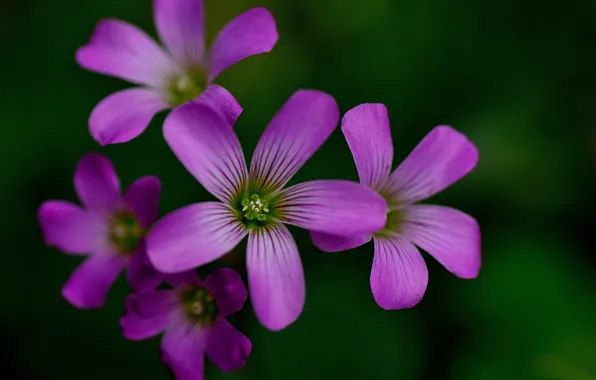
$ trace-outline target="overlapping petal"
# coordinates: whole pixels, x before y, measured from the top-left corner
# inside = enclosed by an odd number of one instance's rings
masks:
[[[310,235],[314,245],[321,250],[325,252],[338,252],[352,249],[360,246],[370,241],[372,237],[370,234],[365,234],[345,236],[329,234],[311,230]]]
[[[211,361],[224,371],[231,371],[241,369],[244,367],[252,349],[251,341],[243,334],[226,321],[222,320],[213,326],[209,334],[206,346],[206,353]]]
[[[435,128],[426,136],[400,165],[391,176],[390,183],[386,190],[391,192],[398,201],[406,203],[412,203],[429,197],[441,191],[456,182],[474,168],[478,160],[478,149],[463,134],[447,126],[440,126]]]
[[[174,310],[176,298],[175,292],[171,290],[158,290],[150,293],[129,295],[125,302],[126,314],[121,318],[120,323],[125,338],[132,340],[140,340],[149,338],[158,334],[164,330],[172,319],[172,314]]]
[[[154,176],[145,176],[132,183],[126,191],[124,198],[127,204],[139,219],[139,221],[144,228],[150,227],[157,219],[159,210],[158,209],[158,201],[161,190],[161,184],[158,178]]]
[[[148,234],[147,241],[148,256],[156,269],[162,272],[169,273],[182,272],[210,262],[222,256],[233,248],[246,236],[247,232],[227,206],[218,202],[205,202],[187,206],[175,211],[161,219]]]
[[[241,106],[229,91],[228,92],[225,88],[215,84],[210,84],[200,95],[195,101],[196,102],[205,104],[216,110],[219,110],[225,117],[230,126],[233,126],[243,110]]]
[[[209,67],[209,71],[208,78],[209,82],[216,78],[220,73],[235,63],[253,55],[264,53],[271,51],[275,45],[278,39],[278,34],[275,21],[270,12],[266,8],[257,7],[249,10],[238,16],[221,29],[210,50]]]
[[[220,268],[211,273],[205,280],[204,283],[212,297],[216,300],[218,309],[219,316],[223,318],[240,310],[244,304],[247,298],[247,292],[244,284],[239,274],[234,270],[227,268]]]
[[[294,93],[268,125],[257,146],[251,163],[250,174],[251,183],[257,188],[266,191],[274,191],[286,184],[290,179],[327,139],[336,127],[339,116],[338,108],[334,99],[329,95],[319,91],[309,90],[301,90]]]
[[[393,156],[393,147],[387,108],[382,104],[362,104],[347,112],[342,119],[342,130],[353,156],[360,178],[360,182],[372,188],[378,188],[386,182],[390,173]]]
[[[79,162],[75,170],[74,179],[74,185],[77,193],[82,203],[90,210],[96,210],[100,211],[111,210],[120,205],[120,182],[113,166],[109,159],[103,155],[91,153],[84,156]]]
[[[204,104],[200,104],[195,102],[184,105],[173,110],[167,118],[164,125],[164,136],[176,156],[186,168],[206,189],[223,202],[231,202],[237,195],[246,182],[247,172],[245,161],[240,143],[229,124],[222,115]]]
[[[247,251],[247,269],[251,300],[255,313],[263,325],[272,330],[281,330],[295,321],[301,313],[305,299],[305,285],[302,265],[296,244],[287,227],[280,224],[253,231],[249,236]]]
[[[58,248],[65,253],[78,254],[84,254],[91,253],[97,246],[97,242],[102,239],[100,235],[101,231],[95,228],[92,220],[89,214],[78,206],[69,202],[56,200],[44,202],[41,206],[38,212],[38,217],[44,238],[47,244]]]
[[[283,190],[275,206],[279,219],[285,223],[293,224],[308,230],[346,236],[373,233],[383,228],[386,222],[387,206],[386,202],[377,192],[358,183],[342,180],[316,180],[295,185]]]
[[[203,380],[204,370],[204,352],[207,341],[208,331],[204,329],[197,329],[192,324],[180,323],[168,329],[164,335],[161,346],[162,348],[162,359],[172,370],[177,379],[192,380]]]
[[[141,293],[151,291],[157,288],[161,282],[160,274],[154,269],[147,256],[144,241],[137,251],[132,256],[128,264],[126,272],[127,279],[134,292]]]

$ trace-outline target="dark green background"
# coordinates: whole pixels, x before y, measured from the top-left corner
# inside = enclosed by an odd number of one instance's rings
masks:
[[[545,1],[405,0],[330,0],[276,1],[206,0],[209,38],[229,19],[255,5],[266,5],[276,16],[281,39],[272,53],[252,58],[234,66],[216,80],[234,94],[245,110],[235,126],[248,156],[271,117],[296,88],[317,88],[335,96],[343,112],[363,102],[384,102],[390,111],[397,165],[432,127],[447,123],[464,132],[481,150],[477,170],[429,202],[454,206],[478,218],[483,232],[483,267],[477,280],[456,279],[426,254],[431,276],[426,296],[415,309],[387,312],[376,306],[369,289],[372,245],[345,253],[327,254],[315,250],[305,232],[294,230],[304,262],[308,295],[303,315],[289,329],[272,334],[257,323],[249,304],[232,321],[252,339],[254,350],[244,371],[224,374],[209,363],[206,379],[397,379],[478,380],[527,379],[595,380],[596,376],[595,232],[596,92],[596,2],[592,0]],[[129,288],[123,277],[116,283],[103,310],[80,312],[61,298],[60,288],[80,260],[44,246],[35,216],[40,203],[49,198],[77,200],[72,185],[73,168],[84,153],[95,150],[111,157],[125,186],[146,173],[159,176],[164,186],[159,209],[164,214],[189,203],[211,198],[176,160],[161,136],[162,113],[155,119],[146,133],[128,144],[100,148],[87,133],[87,118],[97,101],[128,84],[84,71],[75,64],[74,51],[87,41],[97,20],[111,16],[130,21],[154,34],[150,0],[0,0],[1,57],[0,128],[2,219],[2,291],[0,320],[3,376],[13,379],[170,379],[169,371],[158,361],[159,339],[131,343],[121,336],[118,323]],[[347,146],[339,129],[292,181],[322,178],[358,178]],[[227,257],[227,265],[243,270],[242,252]]]

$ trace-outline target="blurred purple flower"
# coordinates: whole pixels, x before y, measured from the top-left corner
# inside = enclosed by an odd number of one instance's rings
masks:
[[[436,127],[427,135],[391,175],[393,148],[388,113],[384,104],[362,104],[347,112],[342,120],[342,129],[355,161],[361,183],[379,192],[386,200],[390,208],[385,228],[373,234],[335,236],[315,231],[310,232],[314,244],[323,251],[334,252],[350,249],[366,243],[374,237],[374,258],[370,281],[375,300],[383,309],[397,309],[413,307],[423,298],[428,280],[428,272],[424,261],[415,244],[429,253],[452,273],[462,278],[475,278],[478,274],[481,262],[479,226],[474,218],[457,210],[442,206],[412,204],[439,192],[456,182],[474,168],[478,159],[478,150],[463,134],[447,126]]]
[[[122,269],[126,266],[128,280],[135,292],[143,292],[153,290],[160,284],[161,280],[147,258],[143,236],[145,231],[158,218],[158,199],[161,189],[160,181],[155,177],[147,176],[139,179],[130,186],[122,197],[120,193],[120,182],[110,161],[104,156],[97,154],[87,154],[79,162],[75,171],[74,184],[78,195],[85,209],[66,201],[52,200],[44,202],[39,209],[38,216],[44,238],[47,244],[56,247],[69,254],[78,255],[90,254],[88,258],[75,270],[62,290],[63,296],[73,305],[80,308],[100,308],[104,303],[109,289]]]
[[[131,340],[144,340],[165,331],[162,341],[162,359],[172,370],[178,380],[203,380],[204,366],[204,352],[222,371],[230,371],[243,368],[252,348],[250,340],[225,320],[228,315],[238,312],[246,301],[247,295],[245,287],[239,275],[231,269],[224,268],[216,270],[202,282],[194,270],[164,277],[175,289],[154,291],[149,293],[129,295],[126,300],[126,313],[121,320],[121,325],[124,336]]]
[[[265,8],[253,8],[238,16],[221,29],[208,52],[205,52],[203,0],[154,0],[154,14],[157,31],[167,50],[162,49],[152,38],[135,26],[119,20],[109,19],[99,22],[88,44],[77,50],[76,61],[85,69],[102,74],[117,77],[142,86],[117,92],[103,99],[94,109],[89,120],[90,134],[102,145],[127,142],[141,134],[156,113],[196,99],[224,112],[232,125],[242,109],[231,94],[224,88],[210,83],[226,68],[250,56],[271,51],[279,38],[273,16]]]
[[[249,173],[239,141],[232,129],[220,115],[204,105],[190,103],[174,110],[164,123],[165,138],[179,160],[196,179],[221,202],[197,203],[178,210],[162,218],[149,233],[147,240],[149,258],[158,270],[168,273],[187,270],[215,260],[227,253],[248,235],[247,260],[248,281],[254,310],[262,324],[271,330],[279,330],[292,323],[301,313],[305,297],[305,287],[302,266],[296,243],[284,223],[327,233],[360,234],[375,232],[385,225],[387,204],[377,193],[357,183],[340,180],[322,180],[307,182],[283,188],[291,178],[324,142],[337,126],[339,112],[335,100],[327,94],[311,90],[300,90],[291,97],[268,125],[255,150]]]

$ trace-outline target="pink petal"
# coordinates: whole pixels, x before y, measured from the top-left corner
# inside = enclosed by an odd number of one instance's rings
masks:
[[[282,190],[279,199],[275,205],[275,209],[279,219],[285,223],[296,225],[305,229],[346,236],[358,234],[359,235],[376,232],[385,226],[388,207],[384,199],[373,190],[357,183],[343,180],[317,180],[302,183]]]
[[[204,23],[203,0],[154,0],[154,14],[156,27],[161,40],[165,45],[176,60],[186,67],[191,66],[199,66],[203,65],[204,48]]]
[[[176,295],[174,291],[170,290],[157,290],[150,293],[129,295],[126,299],[125,306],[126,314],[121,318],[120,323],[124,337],[130,340],[141,340],[149,338],[158,334],[165,329],[172,318],[172,314],[175,310],[176,304]]]
[[[346,236],[328,234],[316,231],[311,231],[310,235],[314,245],[321,250],[325,252],[338,252],[353,249],[369,242],[372,237],[370,234],[366,234]]]
[[[161,272],[172,273],[185,271],[215,260],[231,250],[246,236],[247,232],[227,206],[217,202],[205,202],[191,205],[177,210],[162,218],[149,233],[147,240],[148,255],[155,268]]]
[[[62,295],[73,305],[79,308],[86,309],[98,308],[103,306],[109,289],[112,285],[125,264],[125,257],[107,253],[99,253],[91,256],[84,261],[73,273],[62,289]]]
[[[180,380],[203,380],[204,370],[204,352],[207,341],[208,331],[203,329],[196,329],[195,325],[186,324],[180,323],[171,327],[165,334],[162,340],[162,359],[172,370],[176,378]]]
[[[224,88],[218,85],[211,84],[200,95],[194,102],[205,104],[216,110],[218,110],[223,114],[230,126],[234,126],[235,122],[242,112],[242,108],[233,95]]]
[[[353,156],[358,171],[360,182],[372,188],[378,188],[387,182],[391,168],[393,156],[393,148],[388,114],[387,109],[383,104],[361,104],[347,112],[342,119],[342,130]]]
[[[161,274],[155,270],[149,260],[146,253],[145,244],[142,243],[140,248],[133,254],[126,269],[126,273],[127,279],[132,288],[135,293],[142,293],[155,290],[161,282]]]
[[[247,298],[247,291],[240,275],[234,270],[227,268],[220,268],[211,273],[205,280],[204,284],[216,301],[220,317],[224,318],[231,314],[235,313],[241,310]]]
[[[391,176],[391,182],[387,190],[392,192],[399,202],[412,203],[429,197],[441,191],[456,182],[474,168],[478,160],[478,149],[461,133],[448,126],[440,126],[435,128],[428,134],[399,166]]]
[[[188,103],[171,112],[164,124],[164,136],[176,156],[186,168],[206,189],[223,202],[232,202],[246,182],[247,171],[243,153],[238,139],[223,116],[204,104]]]
[[[130,141],[140,135],[147,127],[155,114],[170,107],[165,101],[160,93],[154,90],[143,88],[133,88],[114,93],[103,99],[93,110],[89,119],[89,129],[92,136],[99,144],[104,146],[110,144],[122,143]]]
[[[66,253],[77,254],[84,254],[91,253],[96,246],[96,242],[101,239],[100,231],[94,228],[92,221],[88,213],[76,205],[69,202],[56,200],[44,202],[39,209],[38,214],[38,219],[42,230],[43,236],[47,244],[55,247]]]
[[[144,84],[154,87],[162,86],[169,73],[178,70],[177,66],[151,37],[137,27],[122,21],[113,19],[107,19],[98,23],[88,44],[80,48],[76,54],[77,63],[85,69],[102,74],[117,77],[138,84]]]
[[[124,198],[126,203],[139,219],[141,224],[144,228],[148,228],[158,219],[158,201],[161,190],[161,185],[159,179],[153,176],[145,176],[132,183],[127,190]]]
[[[481,264],[480,231],[477,221],[470,216],[462,212],[448,207],[429,205],[416,205],[406,208],[406,219],[403,234],[413,241],[416,245],[428,252],[452,273],[463,278],[475,278],[478,274]]]
[[[297,246],[287,227],[281,224],[277,224],[256,230],[249,235],[247,251],[247,267],[249,286],[253,308],[260,322],[267,328],[275,331],[283,329],[295,321],[301,313],[305,299],[305,285],[302,266]]]
[[[223,371],[230,371],[242,369],[245,365],[252,348],[250,340],[225,320],[222,320],[213,326],[209,334],[206,346],[206,353],[210,360],[215,364]]]
[[[232,65],[250,56],[271,51],[275,45],[278,39],[278,34],[274,17],[271,14],[267,9],[258,7],[248,10],[235,18],[222,28],[213,43],[210,50],[209,82],[216,78],[220,73]]]
[[[274,191],[285,185],[290,179],[315,152],[333,132],[338,122],[339,114],[337,104],[331,96],[319,91],[309,90],[299,90],[293,94],[269,124],[262,136],[255,150],[251,164],[250,173],[251,180],[256,188],[266,191]]]
[[[372,291],[377,304],[384,309],[393,310],[413,307],[421,300],[424,295],[428,281],[428,272],[424,260],[416,247],[399,237],[389,238],[374,238],[375,252],[370,281]]]
[[[114,168],[112,164],[108,158],[99,154],[92,153],[86,155],[79,161],[75,170],[74,179],[74,185],[77,193],[82,203],[91,210],[98,211],[114,210],[121,203],[120,194],[120,183]]]
[[[186,271],[174,273],[162,273],[162,277],[164,281],[165,281],[173,287],[177,288],[192,284],[197,284],[199,285],[203,283],[199,277],[195,269],[193,269]]]

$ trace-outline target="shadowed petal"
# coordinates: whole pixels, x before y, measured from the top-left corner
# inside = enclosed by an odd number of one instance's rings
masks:
[[[161,185],[159,179],[154,176],[145,176],[132,183],[126,191],[124,198],[127,204],[139,219],[142,226],[146,228],[150,227],[158,218],[158,201],[161,190]]]
[[[223,202],[231,202],[236,196],[246,181],[247,171],[242,149],[240,143],[233,130],[223,116],[206,105],[193,102],[174,109],[167,118],[164,124],[164,135],[166,140],[176,156],[189,172],[212,194]]]
[[[478,274],[481,265],[480,230],[476,220],[463,212],[448,207],[429,205],[417,205],[406,208],[403,234],[413,241],[418,246],[428,252],[447,269],[454,274],[463,278],[475,278]]]
[[[220,110],[225,117],[229,125],[233,126],[243,110],[242,108],[233,95],[224,88],[218,85],[212,84],[207,87],[194,102],[205,104],[216,110]]]
[[[193,325],[180,322],[176,325],[172,326],[164,335],[161,346],[162,348],[162,359],[171,369],[177,379],[190,380],[203,380],[204,370],[204,352],[207,341],[208,331],[204,329],[196,329]]]
[[[79,308],[86,309],[98,308],[103,306],[109,289],[113,284],[124,265],[125,261],[125,257],[104,253],[89,256],[77,269],[76,269],[62,289],[62,295],[73,305]]]
[[[209,82],[216,78],[220,73],[232,65],[250,56],[271,51],[275,45],[278,39],[278,34],[275,21],[271,14],[267,9],[258,7],[251,9],[238,16],[222,28],[213,43],[210,50]]]
[[[346,236],[328,234],[316,231],[311,231],[310,235],[314,245],[321,250],[325,252],[338,252],[352,249],[360,246],[370,241],[372,237],[370,234],[366,234]]]
[[[347,236],[357,234],[366,234],[375,232],[383,228],[386,222],[387,205],[384,199],[373,190],[355,182],[340,180],[317,180],[302,183],[282,190],[279,199],[275,205],[275,210],[279,214],[278,218],[285,223],[296,225],[305,229]]]
[[[149,260],[146,253],[145,244],[141,242],[141,245],[137,251],[133,254],[128,264],[126,272],[127,279],[132,288],[135,293],[142,293],[154,290],[158,287],[161,282],[161,275],[154,269]]]
[[[393,148],[388,113],[386,107],[382,104],[361,104],[347,112],[342,119],[342,130],[354,158],[361,183],[375,189],[387,181],[391,168],[393,156]]]
[[[305,285],[302,265],[296,244],[288,229],[283,224],[277,224],[250,233],[247,249],[247,264],[248,280],[253,308],[260,322],[267,328],[274,331],[283,329],[295,321],[301,313],[305,299]]]
[[[203,63],[204,49],[204,25],[203,0],[154,0],[154,14],[156,27],[161,40],[176,60],[185,66],[201,66]]]
[[[177,210],[162,218],[149,233],[147,239],[148,256],[156,269],[162,272],[169,273],[182,272],[213,261],[231,250],[246,236],[247,232],[226,205],[216,202],[205,202],[191,205]]]
[[[440,126],[435,128],[428,134],[399,166],[391,176],[391,182],[388,189],[400,202],[411,203],[427,198],[441,191],[456,182],[474,168],[478,160],[478,149],[461,133],[448,126]]]
[[[250,171],[250,178],[255,187],[267,191],[274,191],[285,185],[291,178],[325,141],[331,134],[337,125],[339,114],[337,104],[331,96],[319,91],[309,90],[299,90],[292,95],[268,125],[257,146],[252,159]]]
[[[144,88],[134,88],[117,92],[108,96],[98,103],[91,113],[89,120],[89,127],[90,133],[95,140],[102,146],[110,144],[123,143],[130,141],[140,135],[147,127],[155,114],[170,107],[164,100],[162,95],[156,91]]]
[[[74,176],[74,185],[80,200],[88,209],[101,211],[112,210],[120,204],[120,181],[112,164],[108,158],[96,153],[90,153],[83,156],[77,165]]]
[[[77,254],[84,254],[91,253],[97,245],[97,241],[101,239],[100,231],[94,228],[89,214],[78,206],[69,202],[56,200],[44,202],[39,209],[38,214],[38,218],[42,231],[44,239],[47,244],[55,247],[66,253]]]
[[[166,328],[171,319],[172,314],[176,305],[176,295],[174,291],[170,290],[158,290],[150,293],[129,295],[126,299],[125,304],[126,314],[121,318],[120,323],[124,337],[130,340],[140,340],[149,338],[158,334]]]
[[[133,83],[144,84],[155,87],[160,87],[169,74],[178,70],[177,66],[166,54],[153,39],[137,27],[120,20],[108,19],[98,23],[88,44],[77,50],[76,57],[77,63],[85,69],[102,74],[117,77]]]
[[[222,320],[213,326],[209,334],[206,346],[206,353],[211,361],[219,367],[223,371],[231,371],[244,368],[249,355],[250,355],[252,348],[250,340],[225,320]]]
[[[204,283],[215,300],[217,304],[218,310],[220,317],[224,318],[229,315],[241,310],[247,298],[247,292],[241,277],[236,271],[228,268],[220,268],[211,273],[206,279]]]
[[[391,239],[381,238],[374,238],[375,251],[370,280],[372,292],[377,304],[384,309],[393,310],[413,307],[421,300],[424,295],[428,281],[428,272],[424,260],[416,247],[399,237],[395,237]]]
[[[199,285],[203,283],[199,276],[194,268],[188,271],[173,273],[162,273],[162,277],[164,281],[165,281],[173,287],[177,288],[192,284],[197,284]]]

